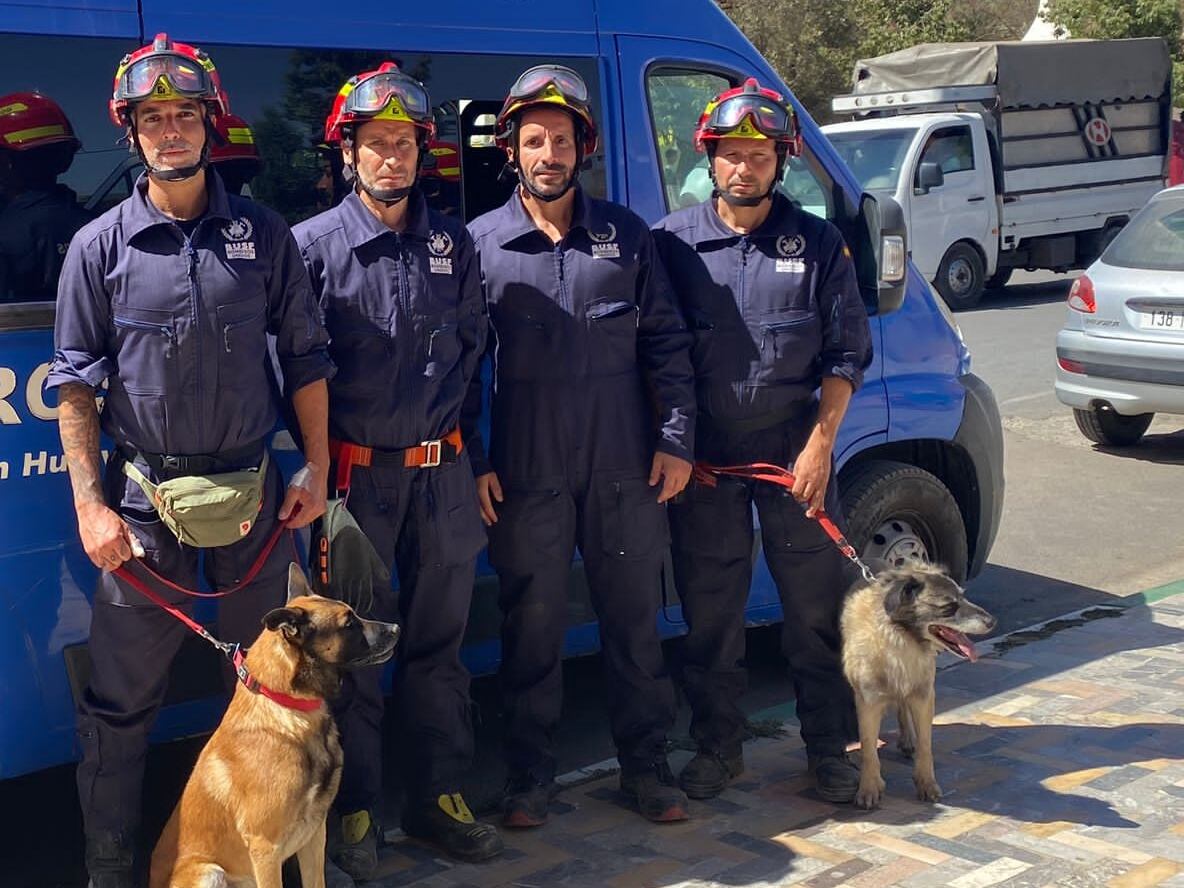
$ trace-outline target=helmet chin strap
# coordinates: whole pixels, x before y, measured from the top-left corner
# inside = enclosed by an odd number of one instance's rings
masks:
[[[573,119],[576,130],[577,145],[576,150],[576,159],[571,176],[565,185],[559,192],[552,194],[545,194],[535,187],[524,173],[517,159],[518,132],[516,121],[514,128],[515,160],[507,163],[508,167],[516,172],[520,184],[533,198],[545,203],[549,203],[559,200],[578,184],[579,172],[584,160],[582,142],[583,138],[582,125],[573,115]]]
[[[206,138],[197,163],[185,167],[173,168],[160,168],[152,166],[145,155],[139,142],[133,117],[129,117],[129,124],[132,143],[148,175],[152,178],[162,182],[177,182],[187,180],[192,178],[204,170],[209,164],[209,155],[211,143],[211,139],[221,139],[207,117],[205,121]]]
[[[783,176],[786,159],[786,146],[778,144],[776,148],[778,160],[775,173],[769,188],[763,195],[748,197],[737,196],[720,187],[716,179],[714,167],[715,149],[709,145],[708,152],[709,165],[708,166],[709,176],[713,186],[712,199],[719,198],[731,206],[748,208],[758,206],[773,196]]]
[[[347,182],[352,180],[356,190],[363,191],[374,200],[389,208],[406,199],[418,183],[419,172],[423,161],[424,140],[417,135],[419,149],[415,173],[411,184],[403,187],[383,189],[367,184],[357,170],[355,164],[344,162],[343,152],[343,175]],[[353,131],[351,126],[347,132],[343,126],[343,147],[348,144],[353,150]]]

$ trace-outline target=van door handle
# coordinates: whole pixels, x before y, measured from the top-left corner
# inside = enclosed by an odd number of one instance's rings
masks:
[[[967,198],[967,202],[973,203],[974,202],[980,202],[985,200],[985,196],[977,196],[973,197]]]

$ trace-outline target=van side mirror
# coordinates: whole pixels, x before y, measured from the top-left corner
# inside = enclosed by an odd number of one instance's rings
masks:
[[[865,192],[861,198],[860,213],[866,227],[870,242],[874,245],[877,273],[877,314],[884,315],[899,309],[903,302],[907,285],[907,263],[908,255],[907,232],[903,210],[893,197],[886,195],[875,197]]]
[[[932,188],[936,188],[944,185],[944,175],[939,164],[931,161],[924,161],[919,164],[917,190],[922,194],[927,194]]]

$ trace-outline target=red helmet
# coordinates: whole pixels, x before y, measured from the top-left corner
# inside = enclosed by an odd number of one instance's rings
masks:
[[[22,92],[0,96],[0,147],[16,151],[24,151],[56,143],[70,143],[76,152],[81,146],[68,119],[58,104],[51,99],[34,92]]]
[[[159,33],[152,43],[124,57],[117,68],[109,108],[110,119],[120,128],[128,125],[128,115],[132,104],[149,98],[166,99],[197,99],[203,102],[211,119],[229,112],[229,101],[212,60],[201,50],[186,44],[172,42],[166,33]]]
[[[699,120],[694,137],[696,150],[705,151],[708,141],[716,141],[722,138],[742,138],[773,141],[778,145],[785,145],[787,155],[796,156],[802,154],[801,136],[796,113],[779,93],[760,86],[756,78],[748,78],[742,86],[727,90],[709,102]]]
[[[598,133],[591,111],[589,93],[586,83],[576,71],[561,65],[547,64],[533,67],[522,73],[512,87],[496,119],[494,136],[496,144],[503,149],[510,149],[514,123],[521,113],[531,108],[557,106],[571,113],[582,133],[582,154],[587,157],[595,153],[598,145]]]
[[[411,123],[421,131],[421,144],[434,138],[436,127],[430,98],[423,84],[401,71],[395,62],[384,62],[375,70],[361,73],[349,79],[340,89],[325,122],[324,141],[330,145],[339,147],[343,139],[342,128],[371,120],[393,120]]]
[[[209,158],[212,163],[235,160],[248,160],[260,162],[260,155],[256,145],[253,132],[247,122],[237,115],[227,113],[218,116],[214,121],[215,130],[221,136],[222,144],[211,142]]]

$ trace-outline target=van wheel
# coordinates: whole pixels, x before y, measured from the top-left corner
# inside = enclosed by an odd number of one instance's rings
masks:
[[[877,558],[892,566],[902,566],[909,563],[925,562],[942,565],[957,582],[965,580],[968,564],[968,544],[961,511],[951,492],[937,476],[915,466],[895,461],[873,461],[858,467],[851,476],[841,481],[841,494],[848,525],[848,537],[863,558]]]
[[[1005,287],[1009,281],[1014,271],[1014,267],[1004,267],[997,269],[996,273],[987,279],[985,283],[985,289],[990,290],[1001,289]]]
[[[1126,447],[1135,445],[1140,441],[1154,418],[1154,412],[1128,416],[1117,413],[1111,406],[1096,406],[1089,409],[1074,409],[1074,418],[1079,429],[1086,438],[1098,444],[1115,447]]]
[[[976,306],[982,298],[985,286],[983,261],[976,249],[963,241],[952,245],[942,258],[934,284],[944,300],[952,311],[964,310]]]

